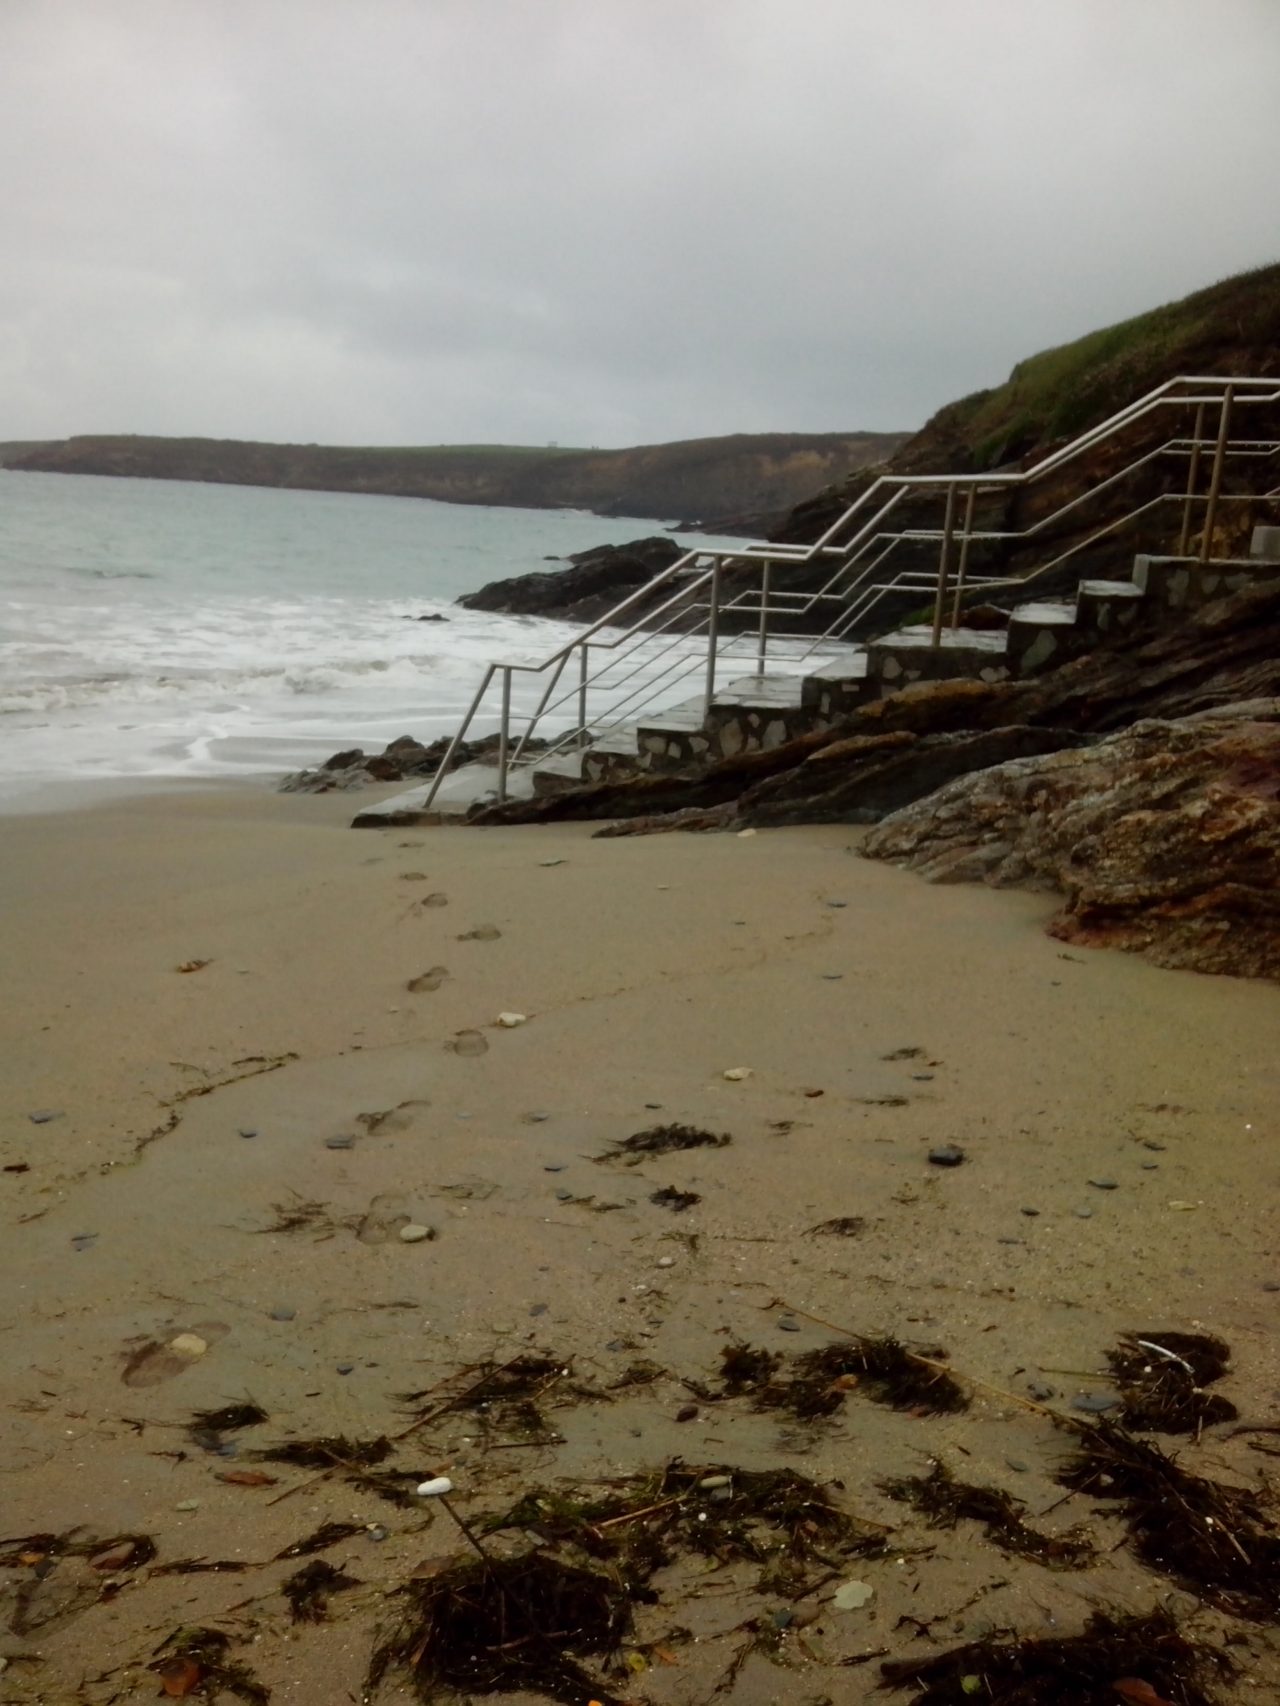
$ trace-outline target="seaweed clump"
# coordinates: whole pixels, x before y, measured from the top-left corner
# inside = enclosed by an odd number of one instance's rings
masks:
[[[917,1689],[910,1706],[952,1706],[960,1700],[972,1700],[982,1706],[1113,1706],[1126,1701],[1140,1706],[1213,1706],[1205,1687],[1211,1674],[1230,1676],[1235,1668],[1226,1656],[1214,1648],[1187,1640],[1169,1613],[1160,1610],[1144,1616],[1116,1617],[1097,1611],[1077,1636],[1006,1639],[987,1638],[920,1659],[890,1660],[881,1664],[884,1689]]]
[[[927,1475],[883,1480],[881,1486],[891,1499],[908,1504],[928,1518],[931,1527],[953,1529],[962,1518],[981,1522],[988,1539],[1005,1553],[1032,1559],[1051,1568],[1079,1569],[1094,1561],[1096,1555],[1092,1544],[1078,1528],[1060,1536],[1045,1535],[1027,1525],[1023,1519],[1024,1503],[1002,1490],[958,1481],[942,1461],[934,1460]]]
[[[893,1337],[864,1337],[815,1349],[795,1359],[790,1377],[773,1381],[759,1391],[755,1400],[759,1408],[788,1410],[799,1419],[815,1419],[837,1412],[850,1390],[862,1390],[875,1401],[920,1416],[964,1411],[969,1405],[969,1398],[957,1380],[934,1359],[910,1351]]]
[[[154,1655],[147,1668],[159,1676],[164,1694],[181,1699],[196,1693],[215,1701],[223,1693],[232,1694],[252,1706],[267,1706],[271,1693],[246,1666],[229,1660],[230,1637],[222,1631],[205,1627],[184,1627],[174,1631],[153,1651]]]
[[[682,1124],[669,1124],[649,1128],[615,1144],[612,1150],[594,1159],[602,1162],[611,1161],[620,1157],[638,1157],[664,1154],[706,1147],[721,1148],[730,1144],[733,1138],[727,1133],[715,1134],[704,1129]]]
[[[1121,1421],[1130,1429],[1171,1434],[1197,1434],[1206,1426],[1238,1418],[1238,1409],[1228,1398],[1202,1390],[1229,1370],[1230,1348],[1220,1337],[1192,1333],[1162,1332],[1123,1336],[1117,1348],[1108,1353],[1108,1361],[1124,1401]]]
[[[273,1561],[277,1561],[312,1555],[364,1531],[364,1525],[356,1522],[330,1521],[322,1524],[310,1534],[287,1546],[277,1553]]]
[[[667,1208],[673,1212],[680,1213],[701,1202],[701,1196],[696,1192],[680,1190],[673,1186],[668,1186],[654,1192],[649,1199],[652,1204]]]
[[[266,1411],[255,1403],[249,1401],[222,1406],[217,1409],[193,1412],[187,1432],[191,1441],[208,1452],[223,1453],[227,1448],[223,1435],[265,1423],[269,1419]]]
[[[1058,1478],[1061,1484],[1077,1491],[1122,1501],[1132,1547],[1145,1564],[1182,1585],[1224,1612],[1257,1621],[1280,1618],[1280,1532],[1265,1514],[1262,1497],[1253,1490],[1222,1484],[1190,1473],[1154,1445],[1133,1438],[1120,1427],[1104,1420],[1085,1430],[1081,1443]]]
[[[348,1576],[331,1565],[320,1560],[315,1560],[297,1571],[282,1584],[281,1591],[289,1604],[292,1622],[323,1622],[327,1620],[329,1595],[361,1585],[358,1579]]]
[[[783,1360],[780,1354],[753,1347],[743,1343],[735,1343],[725,1347],[721,1354],[721,1369],[722,1395],[730,1397],[760,1390],[768,1386],[775,1372]]]
[[[462,1696],[527,1691],[575,1706],[594,1698],[604,1706],[621,1706],[619,1698],[586,1672],[576,1655],[608,1656],[616,1652],[631,1626],[632,1608],[628,1593],[610,1576],[558,1560],[538,1550],[516,1558],[467,1560],[398,1590],[404,1604],[398,1626],[374,1652],[368,1678],[372,1690],[392,1671],[406,1674],[422,1700],[433,1700],[442,1689]]]
[[[0,1540],[0,1567],[30,1566],[43,1578],[62,1558],[87,1558],[93,1566],[115,1574],[133,1570],[151,1562],[157,1556],[157,1547],[148,1535],[128,1533],[105,1537],[77,1537],[74,1529],[62,1535],[45,1532]]]

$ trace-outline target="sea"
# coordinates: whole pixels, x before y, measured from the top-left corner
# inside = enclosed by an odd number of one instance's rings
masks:
[[[555,567],[550,558],[666,531],[655,521],[578,512],[450,505],[422,499],[0,470],[0,809],[30,809],[46,800],[50,784],[134,783],[138,786],[215,778],[267,783],[354,745],[375,752],[403,733],[425,742],[454,732],[490,659],[540,661],[581,628],[540,619],[466,611],[453,601],[494,579]],[[517,675],[512,703],[531,710],[546,679]],[[496,701],[477,722],[478,734],[496,728]],[[680,543],[709,546],[718,541],[690,533]]]

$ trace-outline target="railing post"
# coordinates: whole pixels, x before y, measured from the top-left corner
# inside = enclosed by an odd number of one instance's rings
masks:
[[[1194,496],[1199,474],[1201,446],[1206,408],[1205,402],[1201,401],[1197,407],[1193,431],[1193,442],[1184,499],[1182,521],[1177,552],[1178,557],[1185,557],[1188,553],[1194,504]]]
[[[1211,554],[1213,530],[1215,523],[1229,436],[1230,416],[1234,394],[1234,386],[1228,382],[1224,390],[1218,432],[1205,515],[1205,521],[1201,544],[1200,557],[1201,564],[1207,562]]]
[[[938,576],[930,647],[936,651],[940,648],[944,617],[944,609],[948,580],[950,556],[954,531],[954,519],[956,492],[956,482],[948,483],[942,542],[939,555]]]
[[[962,527],[963,529],[958,564],[956,585],[951,617],[951,629],[957,629],[960,623],[962,599],[966,579],[977,492],[976,480],[969,488]]]
[[[501,715],[499,736],[497,797],[500,804],[507,799],[508,754],[509,736],[510,704],[512,680],[512,670],[510,666],[502,666]]]
[[[757,660],[757,674],[761,676],[765,675],[768,634],[768,611],[771,577],[771,561],[767,559],[763,563],[761,579],[761,607],[759,625]]]
[[[713,559],[708,626],[708,644],[704,709],[704,716],[709,714],[714,695],[717,660],[719,602],[722,561],[717,555]]]
[[[586,641],[580,646],[580,659],[578,693],[578,747],[584,750],[588,743],[587,691],[589,674],[588,654],[590,648]]]

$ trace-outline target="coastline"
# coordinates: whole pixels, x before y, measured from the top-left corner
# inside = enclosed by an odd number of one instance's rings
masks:
[[[1016,1399],[1045,1381],[1064,1412],[1102,1360],[1122,1330],[1217,1332],[1235,1353],[1226,1390],[1248,1421],[1269,1420],[1279,1380],[1274,1226],[1265,1184],[1280,1097],[1273,987],[1162,971],[1124,954],[1066,951],[1041,933],[1051,896],[940,886],[850,855],[859,833],[844,826],[594,842],[590,826],[346,833],[360,795],[285,796],[216,785],[0,818],[0,1053],[8,1062],[0,1154],[3,1227],[0,1338],[12,1376],[0,1423],[7,1533],[148,1534],[165,1562],[194,1557],[254,1562],[253,1574],[129,1577],[129,1592],[100,1598],[101,1576],[68,1559],[45,1594],[85,1590],[25,1637],[0,1636],[8,1682],[64,1699],[92,1665],[130,1700],[156,1692],[142,1666],[170,1629],[197,1622],[254,1634],[239,1656],[280,1701],[357,1696],[387,1591],[459,1542],[446,1520],[285,1468],[272,1489],[221,1482],[227,1461],[192,1447],[182,1430],[192,1411],[252,1397],[272,1418],[241,1446],[302,1434],[391,1435],[406,1426],[402,1394],[537,1346],[604,1389],[640,1356],[668,1372],[605,1403],[553,1410],[561,1446],[501,1451],[457,1414],[413,1436],[404,1463],[453,1476],[464,1515],[508,1505],[531,1485],[651,1469],[669,1458],[799,1468],[895,1535],[892,1557],[855,1566],[876,1589],[870,1608],[825,1622],[824,1655],[919,1645],[895,1620],[944,1612],[981,1590],[980,1615],[1000,1627],[1077,1629],[1089,1604],[1145,1609],[1169,1589],[1120,1548],[1082,1578],[984,1550],[971,1529],[932,1532],[878,1488],[937,1454],[1047,1512],[1063,1441]],[[832,1338],[802,1314],[783,1332],[775,1298],[811,1316],[945,1350],[954,1368],[1015,1399],[979,1395],[965,1416],[923,1418],[880,1408],[858,1393],[821,1425],[704,1403],[686,1424],[675,1416],[734,1339],[792,1354]],[[718,1602],[673,1577],[649,1632],[683,1621],[704,1638],[645,1677],[644,1698],[672,1702],[714,1685],[733,1649],[722,1634],[761,1602],[731,1575]],[[256,1565],[327,1519],[380,1525],[329,1555],[361,1581],[331,1625],[292,1630],[277,1589],[294,1564]],[[733,1145],[610,1167],[590,1159],[658,1120],[731,1133]],[[1246,1440],[1215,1436],[1193,1459],[1200,1473],[1254,1479]],[[1042,1525],[1089,1521],[1104,1542],[1124,1531],[1077,1498]],[[773,1699],[780,1678],[762,1656],[745,1671],[741,1699]],[[186,1332],[206,1350],[175,1370],[145,1350]],[[311,1226],[267,1234],[276,1205],[322,1204]],[[1274,1656],[1244,1647],[1252,1682],[1233,1699],[1280,1680]],[[406,1216],[439,1232],[419,1245],[376,1235]],[[649,1201],[667,1184],[702,1197],[680,1216]],[[864,1221],[853,1239],[810,1235],[835,1216]],[[930,1166],[929,1147],[960,1144],[961,1167]]]

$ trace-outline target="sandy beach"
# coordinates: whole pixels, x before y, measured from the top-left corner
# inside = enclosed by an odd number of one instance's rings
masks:
[[[289,1439],[400,1437],[386,1467],[453,1479],[453,1508],[472,1526],[534,1489],[653,1473],[666,1463],[796,1469],[889,1539],[884,1556],[853,1559],[799,1601],[816,1612],[750,1652],[721,1699],[858,1702],[877,1693],[880,1662],[998,1631],[1074,1634],[1092,1611],[1175,1610],[1240,1667],[1219,1700],[1264,1701],[1280,1683],[1272,1632],[1214,1607],[1135,1558],[1115,1509],[1055,1482],[1071,1441],[1035,1404],[1081,1419],[1080,1397],[1112,1394],[1105,1356],[1122,1332],[1205,1331],[1228,1341],[1232,1371],[1216,1386],[1250,1426],[1280,1421],[1280,1260],[1275,1217],[1280,1011],[1275,987],[1163,971],[1125,955],[1065,950],[1041,931],[1052,897],[938,886],[856,857],[856,832],[842,827],[593,841],[587,828],[349,831],[355,799],[206,790],[0,820],[0,1160],[1,1538],[0,1699],[98,1705],[156,1698],[161,1645],[177,1628],[214,1627],[277,1704],[361,1701],[370,1654],[412,1573],[468,1546],[449,1513],[428,1499],[393,1505],[349,1477],[255,1457]],[[623,1699],[703,1702],[781,1599],[744,1566],[677,1560],[637,1612]],[[972,1403],[953,1415],[894,1410],[853,1384],[828,1416],[805,1420],[718,1396],[721,1352],[738,1341],[792,1358],[840,1337],[889,1333],[954,1369]],[[924,1473],[935,1455],[968,1481],[1008,1491],[1046,1534],[1085,1525],[1099,1551],[1087,1569],[1057,1569],[1000,1551],[973,1521],[935,1530],[880,1482]],[[540,1433],[430,1400],[462,1393],[475,1372],[537,1351],[573,1372],[539,1395]],[[329,1520],[358,1526],[321,1556],[353,1577],[321,1622],[292,1623],[279,1587],[299,1564],[276,1556]],[[1161,1444],[1213,1480],[1256,1485],[1276,1436],[1218,1429]],[[631,1135],[671,1122],[731,1136],[730,1145],[599,1161]],[[252,1400],[270,1419],[210,1440],[190,1437],[192,1413]],[[63,1555],[75,1538],[149,1537],[154,1561]],[[183,1559],[242,1563],[240,1570],[164,1574]],[[873,1589],[860,1608],[832,1602],[845,1577]],[[666,1186],[699,1198],[681,1212],[650,1199]],[[377,1698],[414,1698],[393,1670]],[[958,1166],[929,1162],[938,1145],[960,1146]]]

